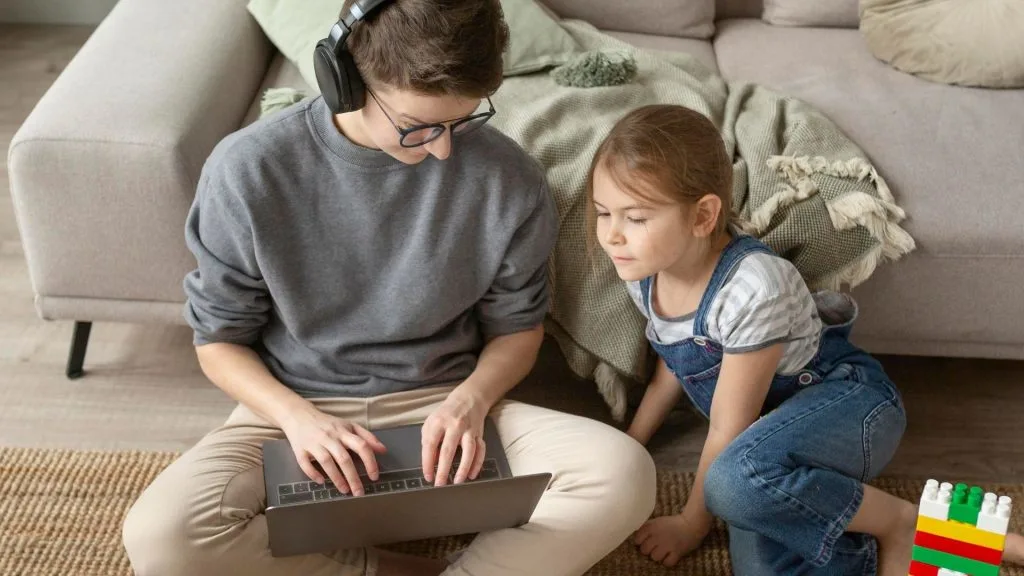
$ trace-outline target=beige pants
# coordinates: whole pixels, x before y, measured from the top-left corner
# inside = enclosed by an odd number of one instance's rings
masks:
[[[655,466],[644,448],[625,434],[599,422],[517,402],[502,401],[491,412],[503,442],[512,471],[517,475],[551,471],[554,478],[527,525],[479,535],[445,574],[450,575],[498,576],[507,575],[553,576],[582,574],[636,530],[652,513],[655,497]],[[261,442],[284,437],[284,432],[240,405],[223,426],[212,432],[159,475],[131,508],[123,528],[124,543],[133,567],[138,575],[228,576],[327,575],[374,575],[377,560],[372,549],[276,558],[270,555],[265,517],[266,497],[262,475]],[[315,400],[318,409],[373,429],[422,422],[452,388],[435,388],[362,399],[350,398]]]

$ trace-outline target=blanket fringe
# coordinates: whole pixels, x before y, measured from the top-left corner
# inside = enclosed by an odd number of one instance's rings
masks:
[[[594,370],[594,379],[599,392],[611,411],[611,415],[616,422],[624,422],[627,406],[627,400],[626,396],[627,386],[625,382],[612,367],[602,361]]]
[[[769,168],[781,172],[790,184],[799,188],[803,186],[811,187],[816,191],[817,187],[810,179],[811,175],[818,173],[840,178],[852,179],[857,181],[870,180],[875,187],[880,197],[873,199],[884,207],[897,222],[905,219],[905,212],[897,205],[888,184],[871,164],[862,158],[856,157],[845,161],[839,160],[830,162],[822,156],[799,156],[770,156],[767,162]]]
[[[812,174],[823,174],[834,177],[852,179],[859,181],[870,180],[877,190],[879,198],[863,192],[851,192],[825,204],[836,230],[847,230],[859,225],[864,227],[879,244],[854,263],[818,282],[816,288],[839,290],[843,284],[853,287],[865,281],[882,261],[896,260],[916,247],[913,238],[897,224],[905,218],[905,212],[896,204],[890,188],[874,167],[863,158],[854,158],[844,161],[829,161],[823,157],[811,157],[771,156],[767,162],[768,167],[781,173],[785,180],[782,190],[767,201],[751,218],[755,228],[761,233],[766,229],[776,211],[816,193],[818,189],[811,178]]]
[[[818,191],[816,184],[809,178],[805,178],[792,185],[783,183],[783,190],[770,197],[764,204],[751,214],[749,223],[757,234],[764,232],[768,227],[773,217],[778,211],[789,207],[797,202],[807,199]]]
[[[814,290],[827,290],[840,291],[843,285],[855,286],[867,280],[882,260],[884,249],[881,244],[872,248],[857,261],[848,266],[844,269],[817,281],[810,288]]]
[[[882,249],[881,256],[888,260],[894,260],[914,249],[915,243],[912,237],[894,222],[886,218],[885,209],[876,199],[863,192],[854,192],[827,204],[827,208],[834,224],[837,229],[848,229],[858,225],[864,226],[874,238],[878,240]]]

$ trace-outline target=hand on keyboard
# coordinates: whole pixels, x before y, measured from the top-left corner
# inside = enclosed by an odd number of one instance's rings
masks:
[[[366,495],[432,488],[432,484],[421,475],[420,470],[415,469],[392,471],[380,473],[376,482],[364,475],[360,477]],[[301,482],[278,485],[278,491],[281,505],[351,497],[338,490],[334,484],[329,481],[324,484],[312,482]],[[481,468],[481,472],[475,481],[500,478],[496,460],[487,458]],[[450,483],[454,473],[455,466],[449,476]]]
[[[378,477],[378,467],[374,453],[384,453],[387,449],[373,434],[358,424],[329,415],[311,406],[308,410],[297,412],[282,428],[289,441],[300,467],[307,476],[317,484],[322,485],[328,481],[342,493],[363,494],[365,482],[357,470],[352,454],[361,458],[370,480]]]
[[[422,428],[422,466],[426,479],[439,486],[449,483],[460,483],[469,479],[475,479],[480,472],[486,453],[486,445],[483,438],[484,424],[489,407],[471,393],[465,392],[458,386],[427,418]],[[460,449],[462,457],[461,466],[452,462]],[[457,471],[453,476],[449,471]]]

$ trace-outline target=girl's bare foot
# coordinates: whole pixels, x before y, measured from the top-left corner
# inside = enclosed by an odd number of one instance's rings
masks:
[[[898,509],[890,529],[877,538],[879,550],[878,571],[879,576],[906,576],[910,566],[918,513],[918,507],[907,501],[899,500]]]
[[[1005,541],[1003,557],[1003,562],[1013,564],[1024,565],[1024,536],[1016,533],[1008,533]]]
[[[639,547],[642,554],[649,556],[655,561],[670,567],[674,566],[685,556],[699,547],[708,530],[691,522],[682,514],[654,518],[646,522],[637,532],[634,539],[635,544]]]

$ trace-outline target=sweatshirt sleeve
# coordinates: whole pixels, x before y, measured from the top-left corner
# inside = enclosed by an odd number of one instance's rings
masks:
[[[232,343],[251,346],[258,341],[263,326],[267,323],[272,303],[255,255],[250,212],[239,190],[244,184],[222,167],[208,164],[204,168],[195,198],[187,217],[185,232],[187,246],[196,258],[197,267],[184,278],[185,302],[184,317],[194,332],[193,342],[196,346],[217,342]]]
[[[548,311],[549,299],[547,265],[556,241],[558,229],[557,211],[546,182],[542,180],[534,208],[512,237],[496,276],[490,288],[477,305],[477,316],[486,338],[528,330],[540,325]]]

